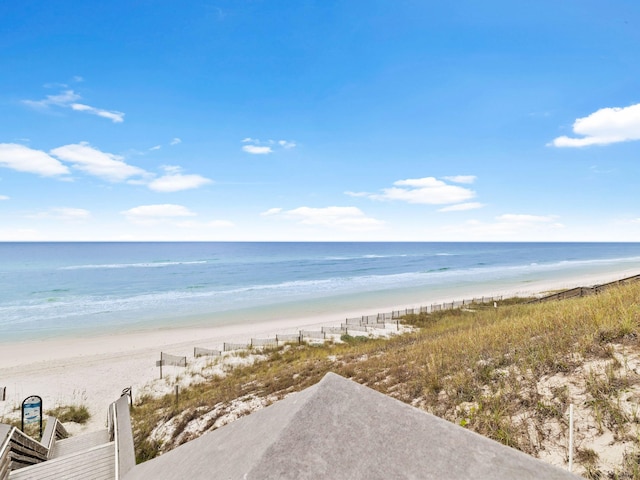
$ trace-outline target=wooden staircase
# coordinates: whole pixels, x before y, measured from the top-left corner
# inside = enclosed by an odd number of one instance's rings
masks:
[[[0,480],[74,480],[78,479],[105,480],[118,480],[135,465],[135,460],[130,422],[128,398],[123,397],[111,405],[109,411],[107,429],[74,437],[66,438],[66,432],[58,420],[50,416],[41,442],[35,441],[14,427],[0,424]]]
[[[56,480],[63,479],[67,480],[78,479],[107,480],[115,480],[115,441],[110,441],[92,446],[93,438],[86,439],[83,437],[92,437],[93,433],[63,440],[56,442],[56,448],[67,453],[56,454],[46,461],[12,471],[8,476],[8,480]],[[105,429],[104,434],[109,439]],[[71,446],[66,443],[72,441]]]

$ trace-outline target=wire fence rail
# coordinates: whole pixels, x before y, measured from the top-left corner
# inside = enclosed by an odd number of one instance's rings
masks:
[[[338,326],[323,326],[318,330],[301,330],[296,333],[277,334],[270,338],[251,338],[248,343],[238,343],[224,342],[221,350],[198,347],[194,347],[194,357],[211,356],[220,356],[227,352],[263,348],[275,348],[287,343],[321,342],[332,339],[338,335],[360,336],[383,331],[394,333],[400,330],[400,320],[407,315],[414,315],[474,306],[479,307],[490,305],[494,302],[502,300],[502,296],[483,297],[418,307],[360,316],[360,317],[347,318]],[[172,356],[181,359],[185,357]],[[186,365],[186,358],[183,364]]]
[[[607,283],[588,287],[578,287],[548,295],[528,302],[529,303],[539,303],[562,300],[572,298],[595,295],[613,287],[632,283],[640,281],[640,275],[633,276]]]
[[[199,347],[194,347],[194,355],[193,353],[194,358],[197,358],[203,356],[218,356],[222,355],[222,351],[218,350],[210,349]]]

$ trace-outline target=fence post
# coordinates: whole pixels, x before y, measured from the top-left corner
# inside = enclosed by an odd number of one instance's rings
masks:
[[[573,446],[574,440],[573,435],[574,425],[573,404],[570,404],[569,407],[569,472],[573,471],[572,470],[573,462]]]
[[[178,405],[179,401],[179,387],[176,383],[175,388],[176,406]]]

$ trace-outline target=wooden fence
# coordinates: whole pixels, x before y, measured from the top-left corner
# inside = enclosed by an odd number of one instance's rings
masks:
[[[565,299],[595,295],[612,287],[623,285],[640,281],[640,275],[636,275],[611,282],[590,287],[578,287],[566,290],[549,295],[531,301],[528,303],[541,303],[551,301],[565,300]]]
[[[466,307],[479,307],[493,304],[497,301],[502,300],[502,296],[498,297],[483,297],[405,309],[350,318],[346,318],[339,326],[323,326],[319,331],[311,330],[301,330],[297,333],[281,334],[276,334],[274,338],[251,338],[249,343],[224,343],[221,351],[198,347],[194,347],[194,357],[205,356],[217,356],[227,352],[264,347],[276,347],[282,344],[291,342],[300,343],[307,341],[324,341],[334,335],[341,335],[346,334],[354,336],[365,335],[376,330],[386,330],[389,326],[398,331],[400,327],[400,319],[406,315],[427,313]]]
[[[208,349],[200,347],[194,347],[194,357],[207,356],[219,356],[223,353],[219,350],[216,350]]]

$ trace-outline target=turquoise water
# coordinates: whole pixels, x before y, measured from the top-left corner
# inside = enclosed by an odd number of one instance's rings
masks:
[[[640,273],[640,243],[253,243],[213,242],[209,243],[0,243],[0,341],[123,329],[142,329],[173,325],[234,323],[263,317],[273,319],[281,315],[335,314],[340,319],[342,310],[425,300],[425,305],[435,298],[458,298],[455,293],[483,286],[488,294],[505,287],[579,275],[633,269]]]

